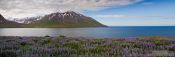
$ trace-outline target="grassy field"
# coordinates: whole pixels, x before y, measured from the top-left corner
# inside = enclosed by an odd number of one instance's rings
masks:
[[[43,37],[12,37],[8,36],[10,37],[0,37],[0,57],[153,57],[157,56],[168,57],[174,57],[175,55],[175,38],[165,37],[143,37],[127,38],[123,39],[119,38],[114,39],[100,38],[89,38],[77,37],[77,38],[61,36],[59,37],[51,37],[47,36]]]

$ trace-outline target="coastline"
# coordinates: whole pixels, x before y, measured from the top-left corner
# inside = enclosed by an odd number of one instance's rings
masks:
[[[54,57],[59,57],[57,56],[64,57],[113,57],[120,56],[129,57],[133,56],[133,57],[137,56],[140,57],[147,56],[145,57],[152,56],[175,56],[175,38],[165,37],[157,37],[159,36],[153,37],[137,37],[119,38],[99,38],[73,37],[59,36],[61,37],[52,37],[48,36],[42,37],[29,37],[11,36],[0,36],[0,57],[3,56],[3,57],[7,56],[7,57],[11,56],[16,57],[22,56],[23,57],[49,57],[47,56]]]

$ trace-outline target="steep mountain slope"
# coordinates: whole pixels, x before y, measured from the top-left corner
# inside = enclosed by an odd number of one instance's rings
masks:
[[[7,20],[0,14],[0,27],[20,27],[22,25],[20,24],[19,23]]]
[[[68,12],[60,13],[59,12],[50,14],[48,15],[43,16],[40,20],[29,23],[29,27],[102,27],[106,26],[102,24],[93,19],[93,18],[85,16],[81,14],[71,11]]]

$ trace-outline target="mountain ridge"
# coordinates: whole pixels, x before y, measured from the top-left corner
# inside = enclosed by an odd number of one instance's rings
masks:
[[[38,17],[34,17],[23,19],[24,20],[21,26],[24,27],[29,27],[44,28],[57,28],[72,27],[106,27],[106,25],[104,25],[92,18],[87,16],[85,16],[82,14],[71,11],[67,11],[69,12],[60,13],[60,12],[53,13],[46,15]]]

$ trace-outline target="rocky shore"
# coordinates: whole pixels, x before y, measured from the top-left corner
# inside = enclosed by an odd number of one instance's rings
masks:
[[[66,36],[54,37],[47,36],[43,37],[22,37],[8,36],[10,37],[5,36],[1,36],[0,39],[0,57],[153,57],[160,56],[171,57],[175,57],[175,38],[165,37],[143,37],[117,38],[90,38],[76,37],[78,38],[72,37],[64,37]]]

